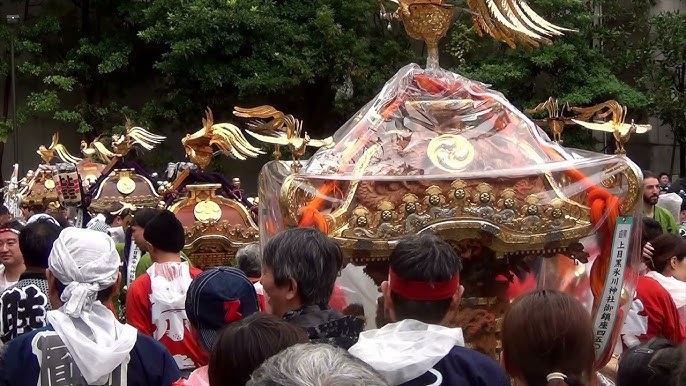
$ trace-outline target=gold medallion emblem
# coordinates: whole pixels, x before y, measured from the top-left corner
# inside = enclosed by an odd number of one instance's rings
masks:
[[[118,191],[123,194],[127,195],[131,193],[135,190],[136,185],[135,183],[131,178],[127,177],[123,177],[118,180],[118,181],[116,185]]]
[[[197,203],[194,208],[193,212],[196,220],[203,222],[214,221],[220,220],[222,213],[221,209],[218,204],[212,201],[205,200]]]
[[[431,140],[427,148],[427,154],[433,165],[447,172],[459,172],[464,170],[472,161],[474,157],[474,149],[467,139],[460,135],[449,134],[445,134],[436,137]]]
[[[55,188],[55,183],[53,179],[46,179],[44,183],[45,188],[49,190],[51,190]]]

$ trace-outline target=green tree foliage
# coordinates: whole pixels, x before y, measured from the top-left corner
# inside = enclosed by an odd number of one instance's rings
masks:
[[[651,97],[651,113],[671,128],[675,141],[680,146],[680,174],[686,173],[686,107],[686,15],[676,11],[661,13],[651,19],[651,31],[647,34],[642,42],[642,50],[636,50],[636,59],[643,64],[642,75],[639,79],[641,86],[646,89]]]
[[[139,68],[131,67],[136,35],[131,24],[126,22],[130,17],[129,11],[120,2],[83,0],[76,5],[71,3],[54,3],[35,9],[26,4],[26,12],[22,15],[22,22],[16,36],[17,70],[19,81],[31,88],[25,101],[18,101],[20,108],[18,115],[20,127],[34,117],[52,118],[57,126],[61,125],[73,128],[83,133],[91,132],[98,134],[123,123],[123,116],[135,117],[135,110],[119,102],[142,74]],[[7,133],[11,128],[11,123],[7,121],[0,126],[0,131]]]
[[[377,16],[377,4],[371,0],[201,0],[167,1],[81,0],[73,2],[48,2],[36,7],[27,1],[17,44],[20,79],[33,90],[25,101],[20,101],[20,121],[24,122],[38,116],[95,136],[122,124],[125,115],[160,132],[198,127],[205,106],[212,107],[218,120],[230,120],[232,107],[269,103],[304,120],[308,133],[330,132],[373,96],[388,78],[401,66],[415,59],[411,44],[399,25],[390,32]],[[510,49],[488,37],[478,38],[471,27],[470,15],[464,12],[443,43],[442,65],[469,77],[491,84],[520,108],[531,107],[553,95],[574,105],[588,105],[613,98],[629,106],[633,112],[642,112],[649,104],[649,99],[634,87],[647,50],[634,44],[650,34],[649,11],[653,0],[594,0],[530,0],[531,6],[549,21],[581,31],[552,39],[554,43],[534,50]],[[568,129],[564,135],[568,141],[583,130]],[[0,121],[0,134],[6,133],[11,123]],[[0,27],[0,37],[9,37],[7,30]],[[0,72],[5,75],[8,69],[3,61]]]
[[[541,16],[558,25],[579,30],[553,39],[553,44],[541,46],[532,50],[520,48],[512,50],[502,43],[489,39],[478,38],[472,28],[469,15],[463,15],[464,22],[454,27],[446,40],[445,49],[449,56],[451,68],[462,75],[491,84],[493,88],[503,93],[512,103],[521,108],[530,108],[552,96],[558,98],[560,105],[568,101],[572,106],[587,106],[614,98],[631,109],[641,111],[648,106],[648,98],[640,91],[618,78],[613,59],[603,54],[600,47],[603,39],[613,35],[624,36],[623,28],[616,30],[608,26],[599,29],[593,10],[587,2],[579,0],[531,0],[531,5]],[[564,130],[565,145],[587,147],[593,145],[590,134],[578,127],[569,126]],[[613,8],[611,16],[620,11]],[[620,47],[614,50],[624,53]]]
[[[376,4],[368,0],[267,1],[263,0],[210,0],[131,2],[122,0],[83,1],[39,7],[22,16],[23,22],[17,36],[17,56],[19,80],[32,86],[26,101],[19,101],[21,125],[34,117],[51,118],[92,137],[122,126],[125,116],[159,131],[186,130],[189,122],[199,127],[201,114],[206,106],[213,108],[218,119],[231,119],[232,106],[268,103],[303,118],[310,133],[332,129],[369,99],[397,68],[412,59],[409,39],[400,34],[388,35],[376,16]],[[12,126],[8,119],[0,128],[6,133]],[[1,36],[8,36],[7,30],[0,30]]]
[[[140,37],[147,43],[157,47],[158,57],[154,66],[164,77],[163,97],[153,106],[170,117],[183,120],[190,116],[197,122],[202,108],[210,105],[226,114],[236,105],[268,102],[285,111],[289,111],[304,119],[309,132],[318,132],[322,126],[330,126],[351,113],[371,96],[396,69],[411,58],[408,41],[405,37],[388,38],[378,22],[373,24],[377,4],[368,0],[306,0],[284,1],[254,0],[189,0],[182,7],[176,2],[154,1],[142,12]]]

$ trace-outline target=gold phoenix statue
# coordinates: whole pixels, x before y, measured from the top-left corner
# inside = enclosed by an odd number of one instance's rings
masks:
[[[116,134],[112,135],[112,146],[114,153],[121,157],[126,155],[136,144],[149,151],[164,141],[167,137],[154,134],[140,127],[134,126],[131,120],[130,121],[127,117],[125,125],[126,131],[124,135],[120,135]]]
[[[162,142],[167,137],[154,134],[140,127],[134,126],[127,118],[126,125],[126,131],[123,135],[115,134],[111,137],[111,144],[113,151],[109,150],[102,141],[100,136],[89,144],[82,140],[81,143],[81,151],[87,158],[91,159],[95,156],[105,163],[109,163],[114,158],[120,158],[125,156],[132,149],[137,145],[149,151]]]
[[[213,112],[207,107],[206,116],[203,120],[203,128],[192,134],[187,134],[181,141],[188,157],[194,163],[202,170],[209,164],[214,154],[213,146],[216,145],[222,153],[237,160],[245,160],[249,157],[253,158],[264,153],[259,148],[255,147],[249,143],[239,128],[229,123],[221,123],[215,124],[213,120]]]
[[[643,125],[635,124],[633,119],[630,124],[625,123],[627,107],[620,104],[616,100],[611,100],[600,104],[586,108],[579,108],[575,107],[571,109],[581,115],[572,120],[575,123],[591,130],[613,133],[616,143],[615,154],[626,154],[625,144],[630,138],[631,134],[635,133],[642,134],[652,129],[651,125]],[[601,123],[585,122],[590,119],[595,115],[600,119],[604,119],[611,115],[611,121]]]
[[[548,100],[539,104],[534,108],[524,110],[529,114],[534,114],[546,110],[548,114],[548,117],[544,119],[532,119],[538,126],[545,126],[549,127],[553,134],[553,140],[559,144],[562,144],[562,134],[566,124],[572,123],[571,118],[564,117],[564,112],[572,110],[571,109],[568,102],[560,107],[557,99],[550,96]]]
[[[52,143],[47,148],[42,144],[37,151],[37,152],[46,164],[50,164],[51,160],[56,156],[63,162],[76,164],[83,159],[74,156],[69,153],[67,149],[63,145],[59,143],[59,133],[55,133],[52,137]]]
[[[109,163],[116,155],[107,148],[101,141],[101,136],[92,141],[89,145],[84,139],[81,142],[80,148],[83,155],[87,158],[92,160],[95,156],[96,157],[105,163]]]
[[[552,37],[575,31],[552,24],[541,17],[522,0],[467,0],[468,11],[472,14],[473,25],[479,37],[487,34],[513,48],[520,46],[529,48],[538,47],[541,43],[550,44]],[[377,0],[381,10],[381,16],[389,20],[397,19],[402,22],[408,34],[413,38],[425,41],[428,49],[428,67],[438,66],[438,42],[446,33],[452,23],[453,16],[456,10],[461,9],[443,0],[390,0],[399,6],[394,13],[387,13],[381,0]]]
[[[245,129],[248,134],[263,142],[275,145],[274,157],[278,160],[281,156],[280,146],[287,146],[291,152],[293,160],[293,167],[294,171],[299,170],[300,164],[299,162],[305,152],[307,146],[316,147],[329,147],[333,146],[334,142],[332,137],[328,137],[322,140],[311,139],[307,133],[302,131],[302,121],[289,114],[287,115],[271,106],[266,105],[253,108],[234,107],[234,114],[239,117],[253,119],[248,124],[250,130]],[[261,120],[271,118],[268,122]]]

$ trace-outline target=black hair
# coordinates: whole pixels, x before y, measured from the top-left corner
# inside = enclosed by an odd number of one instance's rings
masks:
[[[208,372],[210,385],[233,386],[243,386],[250,378],[250,374],[268,358],[295,344],[308,342],[309,338],[305,330],[295,325],[273,315],[261,313],[255,313],[247,317],[229,324],[218,336],[210,357]]]
[[[510,306],[503,319],[502,326],[502,352],[505,368],[510,375],[519,378],[529,386],[588,386],[595,375],[593,368],[595,357],[593,325],[589,313],[579,301],[565,293],[554,290],[538,289],[519,296]],[[555,379],[547,380],[547,375],[557,371],[566,375],[566,379]]]
[[[148,208],[142,208],[135,211],[132,218],[130,225],[133,226],[138,226],[144,229],[148,222],[158,215],[161,211],[160,209]]]
[[[659,222],[653,218],[647,217],[643,217],[642,221],[643,223],[642,231],[641,246],[646,245],[644,244],[653,240],[657,237],[663,234],[662,228]]]
[[[48,259],[54,242],[58,237],[61,231],[61,227],[57,225],[53,222],[47,219],[40,219],[27,225],[19,234],[19,246],[23,256],[25,265],[28,267],[48,268]]]
[[[645,169],[647,170],[642,170],[643,178],[644,180],[650,178],[654,178],[658,179],[658,178],[652,171]]]
[[[162,210],[159,214],[149,221],[145,226],[143,235],[146,241],[156,249],[167,252],[177,253],[181,251],[185,244],[185,232],[183,226],[173,213],[167,210]]]
[[[343,259],[342,253],[339,247],[334,241],[318,230],[311,228],[292,228],[280,232],[267,242],[263,252],[263,264],[271,268],[276,286],[285,286],[292,278],[297,284],[298,294],[304,306],[328,304],[332,294],[335,281],[342,267]]]
[[[661,172],[658,176],[660,178],[663,176],[668,176],[669,178],[669,174],[665,172]]]
[[[451,280],[462,268],[461,260],[452,246],[434,233],[427,232],[419,234],[407,236],[400,240],[390,255],[390,267],[396,275],[405,280],[425,282],[443,282]],[[391,291],[391,296],[394,306],[395,313],[398,320],[409,319],[414,319],[431,324],[438,324],[445,316],[452,302],[452,294],[449,298],[433,301],[414,301],[404,298],[400,295]]]
[[[0,205],[0,216],[8,215],[9,213],[9,209],[4,205]]]
[[[678,385],[683,384],[675,382],[679,368],[683,366],[683,350],[667,339],[661,338],[655,338],[645,343],[625,351],[620,358],[617,374],[617,386],[659,386]]]
[[[7,228],[16,230],[20,232],[23,230],[26,225],[27,224],[23,221],[18,219],[13,219],[1,225],[0,224],[0,228]]]

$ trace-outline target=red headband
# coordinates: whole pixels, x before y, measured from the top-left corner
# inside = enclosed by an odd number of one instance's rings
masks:
[[[459,273],[456,273],[450,280],[442,282],[429,282],[405,280],[399,276],[390,267],[389,272],[390,290],[406,299],[416,301],[432,301],[448,299],[456,293],[459,287]]]
[[[20,232],[18,230],[11,228],[0,228],[0,233],[9,232],[11,232],[17,235],[19,235]]]

